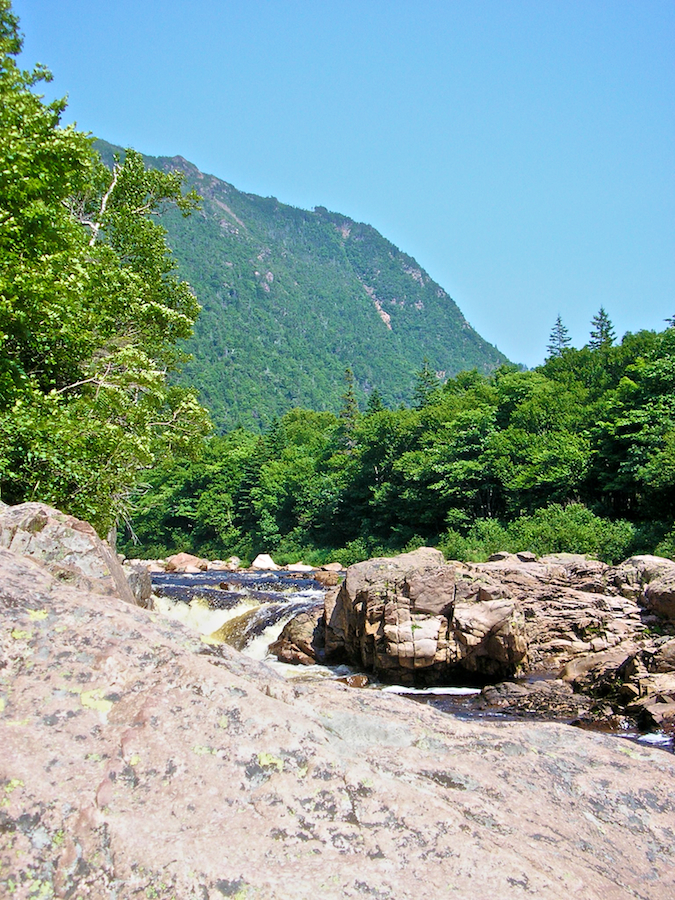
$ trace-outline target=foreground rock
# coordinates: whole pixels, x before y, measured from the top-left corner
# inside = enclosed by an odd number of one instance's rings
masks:
[[[110,595],[115,594],[126,602],[143,604],[147,598],[147,583],[139,576],[138,598],[134,594],[119,561],[107,544],[100,539],[91,525],[41,503],[26,503],[12,507],[0,502],[0,547],[19,555],[30,557],[38,561],[61,582],[75,587]]]
[[[400,697],[329,684],[294,687],[227,647],[207,647],[183,628],[100,590],[74,588],[51,573],[48,564],[0,549],[0,864],[0,896],[112,898],[304,900],[373,897],[396,900],[454,896],[485,900],[532,897],[554,900],[573,896],[591,900],[664,900],[674,895],[675,760],[671,754],[553,724],[462,722]]]

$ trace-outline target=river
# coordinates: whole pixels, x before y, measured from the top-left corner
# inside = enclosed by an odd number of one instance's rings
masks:
[[[157,597],[154,607],[163,614],[180,621],[199,632],[206,642],[227,643],[251,658],[265,662],[289,680],[300,679],[304,681],[321,678],[351,680],[354,675],[364,674],[350,666],[294,666],[279,662],[269,651],[269,645],[276,640],[287,622],[297,614],[323,605],[325,588],[310,577],[282,571],[237,572],[212,571],[198,574],[152,573],[153,590]],[[415,701],[430,705],[442,712],[464,718],[511,719],[518,718],[496,710],[477,709],[472,701],[481,689],[449,686],[416,690],[406,686],[380,684],[369,674],[366,679],[368,688],[402,694]],[[674,736],[658,732],[641,733],[635,728],[615,733],[618,737],[627,738],[675,752]]]

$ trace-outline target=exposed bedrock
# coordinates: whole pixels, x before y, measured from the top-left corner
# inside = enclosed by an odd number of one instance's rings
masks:
[[[675,764],[671,753],[544,722],[463,721],[402,697],[330,683],[293,684],[228,646],[208,646],[181,624],[122,600],[103,564],[98,574],[82,575],[72,554],[79,525],[50,513],[43,529],[65,526],[51,562],[44,543],[18,536],[37,552],[31,557],[0,547],[0,897],[189,900],[316,900],[470,897],[474,900],[578,897],[587,900],[663,900],[674,896]],[[412,618],[432,602],[422,580],[414,581]],[[667,666],[671,651],[664,643],[655,667]],[[443,568],[443,590],[453,594]]]
[[[342,585],[327,594],[325,602],[325,660],[346,661],[372,672],[381,679],[405,684],[432,685],[463,681],[494,683],[520,675],[543,674],[571,685],[574,690],[610,704],[609,712],[626,710],[636,718],[659,723],[675,718],[675,562],[651,556],[635,556],[615,568],[573,553],[536,558],[532,553],[496,554],[488,563],[472,565],[444,561],[440,551],[425,548],[395,557],[370,560],[350,567]],[[302,651],[304,663],[312,660],[312,645],[320,646],[321,617],[319,612],[306,624],[303,647],[293,641],[299,628],[290,622],[275,646],[290,661],[294,652]],[[548,692],[559,707],[560,690]]]
[[[350,567],[342,586],[327,595],[325,603],[326,655],[328,659],[344,658],[374,672],[383,679],[419,683],[437,683],[459,677],[495,679],[512,674],[526,661],[525,621],[519,605],[509,590],[488,575],[473,576],[468,569],[446,564],[441,551],[423,548],[394,558],[373,559]]]

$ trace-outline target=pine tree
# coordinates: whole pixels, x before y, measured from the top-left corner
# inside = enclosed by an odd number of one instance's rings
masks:
[[[615,333],[611,321],[602,305],[599,311],[592,319],[592,328],[588,345],[591,350],[596,350],[605,349],[611,347],[615,339]]]
[[[568,330],[562,321],[560,314],[559,314],[552,329],[547,347],[548,353],[548,359],[554,358],[562,356],[564,350],[571,346],[571,341]]]
[[[441,385],[438,377],[431,367],[428,360],[425,357],[422,369],[416,373],[416,383],[413,394],[413,404],[415,409],[422,409],[429,403],[432,397]]]
[[[369,395],[366,408],[366,415],[371,415],[381,411],[385,408],[384,405],[382,396],[380,392],[377,388],[374,388]]]
[[[358,403],[356,397],[353,370],[348,366],[345,372],[346,391],[342,396],[342,406],[339,413],[340,427],[340,443],[350,451],[354,449],[356,445],[354,434],[356,427],[359,414]]]

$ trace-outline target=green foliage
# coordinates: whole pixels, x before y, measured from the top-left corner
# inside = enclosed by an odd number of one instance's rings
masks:
[[[42,499],[93,522],[103,533],[123,510],[137,478],[167,448],[185,450],[208,421],[193,392],[168,385],[166,375],[183,358],[175,343],[188,338],[199,308],[189,287],[177,277],[161,228],[152,218],[169,201],[186,213],[194,204],[194,196],[182,197],[180,176],[145,171],[140,157],[132,152],[110,172],[98,159],[86,134],[60,124],[65,102],[44,103],[33,88],[51,76],[43,69],[23,73],[14,62],[22,44],[8,0],[0,0],[0,448],[0,489],[3,500],[13,503],[28,499]]]
[[[504,361],[504,356],[478,336],[446,293],[415,262],[370,227],[319,207],[313,211],[296,209],[272,199],[243,193],[225,182],[202,173],[181,158],[145,158],[146,164],[164,172],[181,171],[203,197],[201,213],[186,220],[170,209],[162,218],[182,274],[193,285],[203,307],[187,349],[193,356],[183,370],[180,383],[196,385],[220,432],[240,425],[263,432],[290,409],[299,406],[338,413],[343,403],[343,372],[349,367],[354,374],[354,400],[363,408],[367,396],[377,387],[383,405],[392,408],[412,401],[416,373],[427,358],[432,371],[452,375],[469,366],[486,373]],[[110,165],[118,149],[100,141],[97,146]]]
[[[675,560],[675,527],[673,527],[656,546],[655,554],[661,556],[674,560]]]
[[[344,401],[350,415],[294,409],[279,419],[263,437],[237,431],[240,460],[227,490],[212,491],[214,510],[221,501],[230,512],[232,529],[209,539],[217,555],[274,551],[281,560],[326,561],[334,557],[346,563],[427,544],[440,546],[450,558],[482,560],[497,550],[588,553],[612,562],[636,552],[672,552],[672,529],[675,518],[675,329],[662,332],[627,335],[619,346],[566,351],[531,373],[503,365],[489,377],[474,370],[462,373],[429,391],[416,408],[384,409],[375,405],[363,416]],[[201,521],[195,512],[191,529],[149,521],[148,534],[166,534],[166,549],[199,549]],[[184,502],[194,503],[213,477],[201,462],[196,465],[201,474],[180,488]],[[214,438],[208,451],[227,468],[227,449]],[[157,487],[171,483],[170,473],[158,471]]]
[[[465,536],[450,528],[438,545],[447,558],[465,561],[484,561],[497,551],[519,552],[528,550],[539,556],[562,552],[585,554],[615,563],[629,556],[633,550],[636,536],[636,527],[625,521],[608,521],[594,514],[581,504],[562,505],[553,504],[505,524],[489,519],[479,519],[471,527]]]

